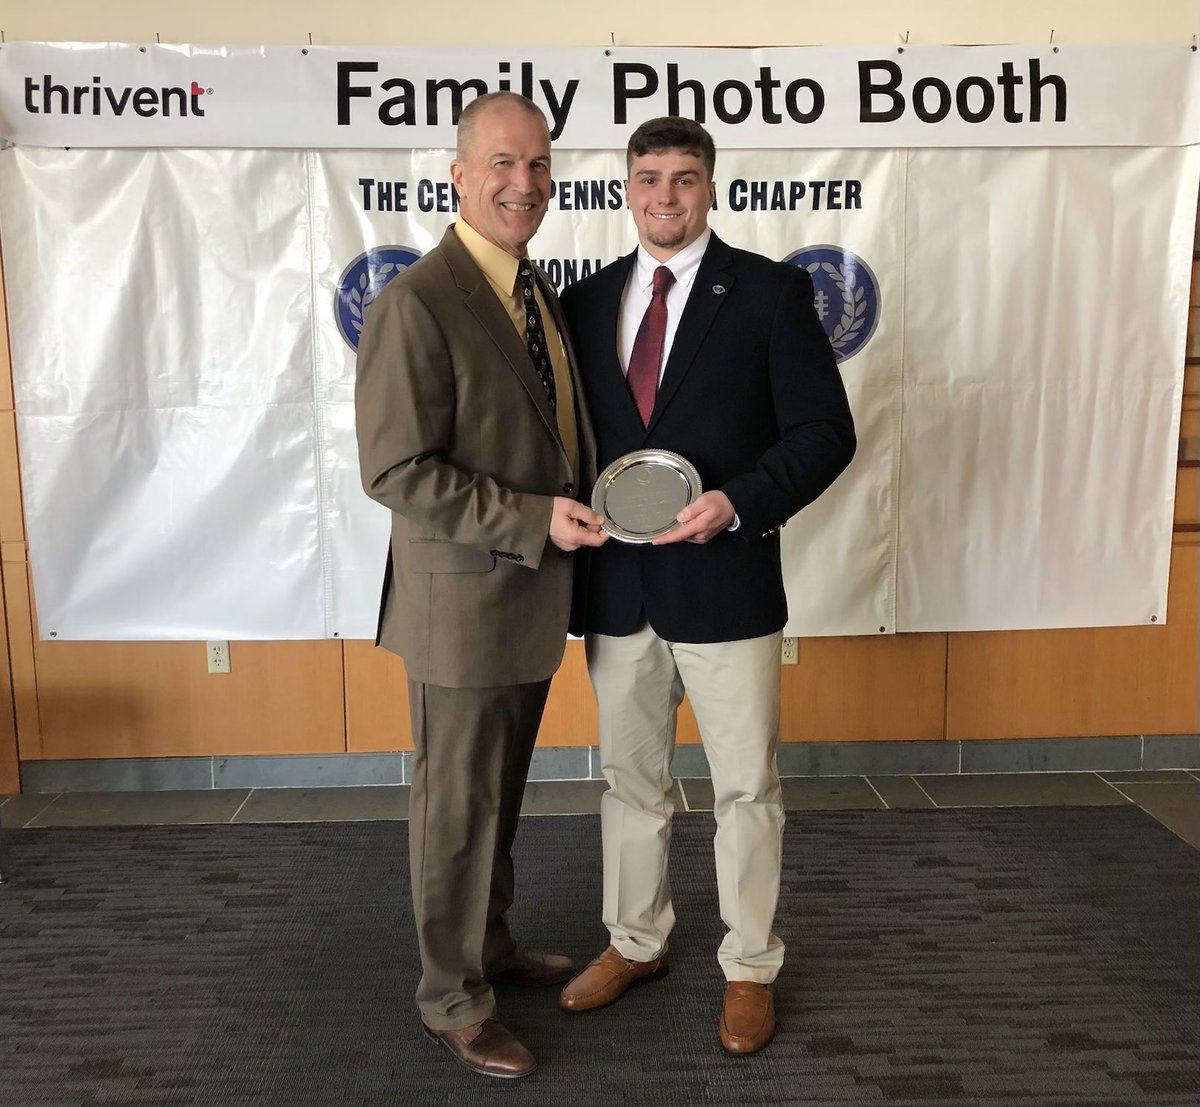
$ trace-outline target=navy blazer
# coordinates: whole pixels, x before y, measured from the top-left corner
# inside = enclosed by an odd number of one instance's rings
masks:
[[[595,431],[598,471],[623,454],[646,447],[676,451],[696,466],[705,490],[720,489],[729,497],[741,525],[703,545],[684,542],[664,547],[610,541],[591,553],[586,600],[586,630],[620,637],[637,631],[644,615],[661,639],[685,642],[733,641],[775,633],[785,625],[787,612],[779,550],[779,527],[828,488],[851,460],[856,446],[852,417],[833,351],[814,310],[812,279],[802,269],[729,247],[714,234],[702,259],[676,333],[648,427],[643,426],[618,359],[617,332],[622,295],[637,251],[564,290],[562,298]]]

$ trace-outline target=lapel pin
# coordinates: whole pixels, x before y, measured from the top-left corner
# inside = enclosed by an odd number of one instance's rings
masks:
[[[718,295],[724,294],[726,290],[725,285],[717,284],[711,287],[713,292]]]

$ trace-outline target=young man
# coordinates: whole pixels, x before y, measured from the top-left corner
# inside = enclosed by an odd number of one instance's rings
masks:
[[[483,1075],[520,1078],[536,1068],[534,1057],[497,1019],[491,980],[559,984],[575,970],[568,957],[518,951],[505,917],[515,889],[511,852],[529,763],[551,678],[563,655],[572,591],[572,550],[601,543],[600,517],[572,498],[593,479],[591,430],[560,332],[559,309],[552,288],[530,268],[526,248],[548,208],[551,139],[538,107],[514,93],[494,93],[474,100],[461,114],[452,178],[460,200],[458,220],[436,248],[389,283],[366,316],[358,358],[356,394],[357,430],[363,483],[367,493],[392,511],[392,533],[380,618],[379,643],[405,658],[415,747],[409,822],[413,904],[423,972],[416,996],[425,1030],[464,1064]]]
[[[666,871],[672,811],[670,765],[678,704],[687,692],[699,724],[715,793],[715,847],[721,915],[729,929],[717,955],[727,981],[719,1032],[722,1045],[733,1054],[761,1050],[775,1030],[772,985],[783,960],[783,944],[771,931],[780,880],[783,809],[775,758],[779,727],[781,633],[787,617],[778,528],[826,489],[848,464],[855,450],[853,423],[834,355],[814,311],[812,283],[805,271],[727,246],[708,229],[715,153],[710,135],[693,120],[665,116],[637,128],[627,148],[627,200],[638,234],[638,249],[563,293],[597,441],[599,469],[632,450],[659,448],[679,453],[697,468],[705,491],[678,515],[679,527],[644,546],[611,541],[591,558],[587,615],[587,658],[599,708],[601,759],[609,789],[602,798],[603,916],[612,944],[565,987],[560,1002],[567,1011],[585,1011],[611,1003],[633,984],[666,973],[668,939],[674,920]]]

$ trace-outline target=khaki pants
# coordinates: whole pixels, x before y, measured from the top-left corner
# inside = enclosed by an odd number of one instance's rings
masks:
[[[629,959],[647,962],[664,952],[674,920],[667,870],[673,800],[669,767],[674,746],[677,709],[686,691],[696,716],[710,768],[715,797],[715,856],[721,917],[729,929],[717,953],[725,978],[771,983],[783,963],[783,943],[771,932],[779,890],[784,813],[775,757],[779,731],[781,634],[728,643],[692,644],[665,642],[647,625],[630,637],[587,636],[588,669],[599,705],[599,738],[602,769],[609,786],[601,801],[604,876],[603,919],[616,949]]]

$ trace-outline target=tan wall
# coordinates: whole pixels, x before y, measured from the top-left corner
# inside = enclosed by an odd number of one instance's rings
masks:
[[[745,0],[734,7],[726,0],[693,0],[684,6],[649,5],[640,0],[609,0],[604,4],[571,3],[567,0],[525,0],[517,24],[512,10],[489,0],[457,0],[452,4],[336,4],[326,0],[213,0],[191,5],[150,0],[56,0],[50,5],[25,1],[0,7],[0,28],[9,40],[153,41],[203,43],[304,43],[311,34],[313,44],[514,44],[720,45],[894,43],[908,35],[913,43],[997,43],[1047,41],[1053,30],[1056,42],[1189,41],[1200,19],[1194,0],[1145,0],[1136,6],[1105,0],[1012,0],[1004,4],[967,0],[855,0],[852,5]]]
[[[403,664],[365,642],[233,643],[230,676],[208,676],[200,643],[76,643],[37,641],[17,467],[17,447],[5,324],[0,345],[0,578],[6,634],[0,637],[0,792],[17,790],[20,759],[351,752],[410,748]],[[1197,732],[1198,726],[1198,572],[1197,287],[1194,267],[1168,623],[1164,626],[976,634],[932,634],[802,640],[799,665],[783,669],[783,735],[789,741],[895,740]],[[636,0],[615,0],[601,9],[537,0],[525,5],[520,36],[494,3],[468,0],[443,11],[435,5],[352,8],[317,0],[164,5],[155,0],[62,0],[0,12],[5,39],[243,42],[388,43],[511,43],[720,44],[874,42],[970,42],[1041,41],[1054,29],[1056,41],[1188,40],[1198,31],[1194,0],[1159,0],[1132,8],[1087,0],[1017,0],[1007,5],[962,4],[960,0],[860,0],[849,20],[843,7],[743,3],[733,26],[725,0],[654,12]],[[578,642],[572,642],[552,690],[540,742],[550,746],[595,744],[595,709]],[[696,741],[695,722],[685,711],[680,740]]]

